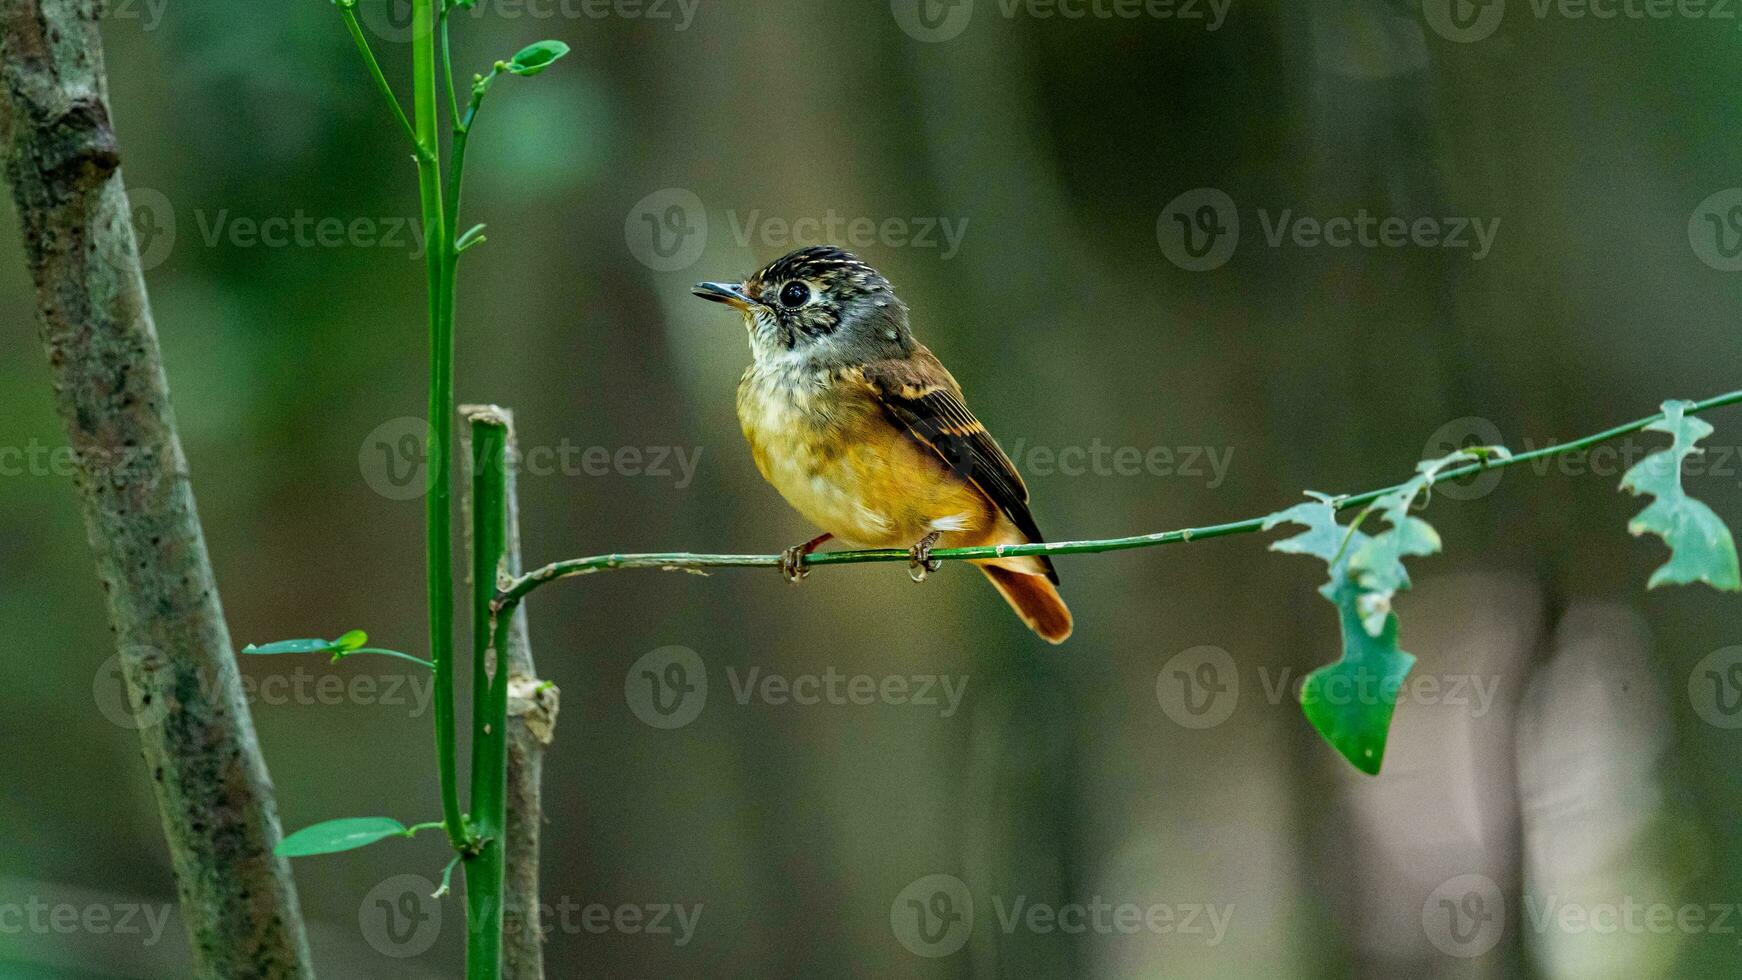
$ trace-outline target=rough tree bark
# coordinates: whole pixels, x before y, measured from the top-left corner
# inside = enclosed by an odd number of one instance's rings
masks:
[[[313,975],[289,867],[271,853],[281,835],[271,787],[244,699],[176,429],[145,289],[111,121],[95,0],[0,0],[0,136],[38,298],[41,332],[52,373],[56,403],[77,461],[76,484],[168,843],[197,971],[210,980],[305,980]]]
[[[509,690],[507,742],[507,839],[505,845],[504,923],[505,928],[503,980],[544,980],[539,889],[540,836],[543,819],[541,797],[542,762],[545,747],[551,743],[559,707],[559,688],[537,678],[529,638],[525,603],[519,603],[513,614],[507,646],[509,665]],[[506,472],[507,562],[510,575],[522,574],[522,558],[516,475],[519,467],[510,464]],[[508,420],[507,451],[510,461],[518,461],[518,447],[512,412],[499,407],[490,409]],[[461,406],[460,413],[464,418],[479,407]],[[471,460],[471,452],[463,452],[462,459]]]

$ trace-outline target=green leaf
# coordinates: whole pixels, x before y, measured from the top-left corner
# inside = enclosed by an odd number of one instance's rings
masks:
[[[1389,530],[1373,536],[1352,550],[1348,569],[1360,588],[1355,602],[1361,614],[1361,623],[1369,636],[1378,636],[1383,630],[1396,592],[1410,587],[1410,579],[1401,559],[1406,557],[1431,555],[1441,550],[1441,541],[1436,531],[1425,521],[1408,513],[1417,496],[1426,488],[1429,477],[1424,473],[1375,501],[1369,508],[1369,512],[1377,511],[1390,526]]]
[[[329,654],[342,655],[361,648],[367,643],[368,634],[361,630],[351,630],[333,640],[317,639],[297,639],[274,642],[262,645],[250,644],[243,648],[242,653],[254,655],[303,654]]]
[[[341,852],[357,849],[390,837],[408,837],[412,834],[405,825],[391,818],[370,817],[336,819],[307,827],[288,836],[275,848],[275,854],[282,857],[300,857]]]
[[[1742,591],[1742,577],[1738,570],[1738,558],[1731,532],[1711,508],[1686,494],[1682,485],[1682,466],[1688,456],[1704,451],[1694,444],[1715,431],[1709,423],[1685,413],[1694,403],[1686,401],[1668,401],[1662,404],[1664,418],[1647,426],[1646,430],[1672,434],[1673,445],[1640,461],[1625,474],[1620,486],[1636,495],[1649,494],[1656,499],[1630,522],[1627,530],[1636,537],[1648,533],[1660,536],[1671,549],[1671,558],[1650,576],[1648,589],[1665,584],[1686,584],[1702,581],[1721,591]]]
[[[1397,697],[1416,658],[1398,646],[1398,620],[1395,614],[1384,613],[1379,632],[1373,633],[1365,626],[1369,615],[1362,609],[1360,588],[1347,578],[1327,597],[1338,606],[1343,655],[1337,663],[1318,668],[1307,677],[1301,691],[1302,709],[1312,726],[1361,772],[1376,776],[1381,768]]]
[[[1369,613],[1363,609],[1363,599],[1370,596],[1351,569],[1355,556],[1367,554],[1372,562],[1407,550],[1408,541],[1386,545],[1385,535],[1370,536],[1353,527],[1336,523],[1336,499],[1313,493],[1315,500],[1269,516],[1264,525],[1266,531],[1286,522],[1307,527],[1306,532],[1270,545],[1274,551],[1315,556],[1328,563],[1330,578],[1319,592],[1338,608],[1342,650],[1339,661],[1309,673],[1301,691],[1302,709],[1310,724],[1357,769],[1370,775],[1379,773],[1398,692],[1415,659],[1397,646],[1397,619],[1387,610],[1379,615],[1380,629],[1372,634],[1363,624]],[[1382,498],[1369,511],[1388,501]]]
[[[1342,499],[1308,491],[1313,500],[1268,516],[1262,525],[1266,532],[1286,522],[1307,528],[1303,533],[1271,544],[1272,551],[1313,556],[1326,562],[1331,576],[1319,592],[1338,608],[1342,656],[1337,663],[1319,668],[1308,675],[1301,692],[1303,711],[1314,728],[1358,769],[1372,776],[1380,770],[1398,693],[1417,659],[1398,646],[1398,621],[1391,608],[1395,593],[1411,585],[1403,558],[1436,554],[1442,547],[1436,529],[1410,512],[1443,472],[1465,463],[1511,456],[1504,447],[1486,446],[1459,450],[1444,457],[1419,463],[1416,476],[1377,497],[1348,526],[1338,524],[1336,516]],[[1376,512],[1390,527],[1376,535],[1363,532],[1359,527]]]
[[[505,65],[506,70],[516,75],[525,76],[532,76],[542,72],[557,60],[568,54],[570,49],[566,43],[554,40],[543,40],[529,45],[517,52]]]
[[[456,240],[455,247],[456,254],[461,253],[477,244],[483,243],[486,239],[483,233],[486,228],[486,224],[478,223],[464,233]]]

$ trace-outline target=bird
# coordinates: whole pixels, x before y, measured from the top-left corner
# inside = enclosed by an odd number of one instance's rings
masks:
[[[780,570],[794,585],[807,575],[807,557],[830,540],[867,548],[907,548],[916,582],[941,564],[930,556],[934,547],[981,547],[1044,542],[1030,507],[1028,490],[1014,463],[966,405],[960,385],[934,354],[914,337],[907,308],[885,276],[851,252],[823,244],[792,251],[740,282],[701,282],[692,289],[696,296],[738,309],[747,330],[752,360],[739,385],[735,406],[758,471],[796,511],[824,532],[819,537],[784,550]],[[1032,632],[1056,645],[1073,633],[1073,618],[1057,587],[1059,578],[1048,555],[1031,555],[973,561]]]

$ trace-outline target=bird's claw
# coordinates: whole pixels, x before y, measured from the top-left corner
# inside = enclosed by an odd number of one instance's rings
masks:
[[[938,532],[932,532],[910,549],[909,576],[916,583],[924,582],[930,573],[938,571],[942,565],[942,561],[931,557],[932,550],[940,536]]]
[[[788,583],[796,586],[809,575],[808,558],[811,546],[802,544],[790,547],[782,553],[780,565],[781,574]]]

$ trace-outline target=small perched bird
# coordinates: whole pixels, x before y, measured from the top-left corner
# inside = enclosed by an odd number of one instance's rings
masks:
[[[966,406],[956,380],[910,330],[907,308],[880,273],[852,254],[833,247],[810,247],[785,255],[741,283],[703,282],[694,287],[695,295],[742,311],[754,360],[738,387],[737,412],[758,469],[795,509],[826,533],[783,554],[782,571],[791,582],[803,578],[807,555],[831,539],[873,548],[909,547],[916,580],[937,567],[932,548],[1010,545],[1044,540],[1028,507],[1028,490],[1012,462]],[[1052,643],[1062,643],[1072,633],[1072,617],[1056,588],[1058,576],[1046,555],[975,561],[1031,630]]]

